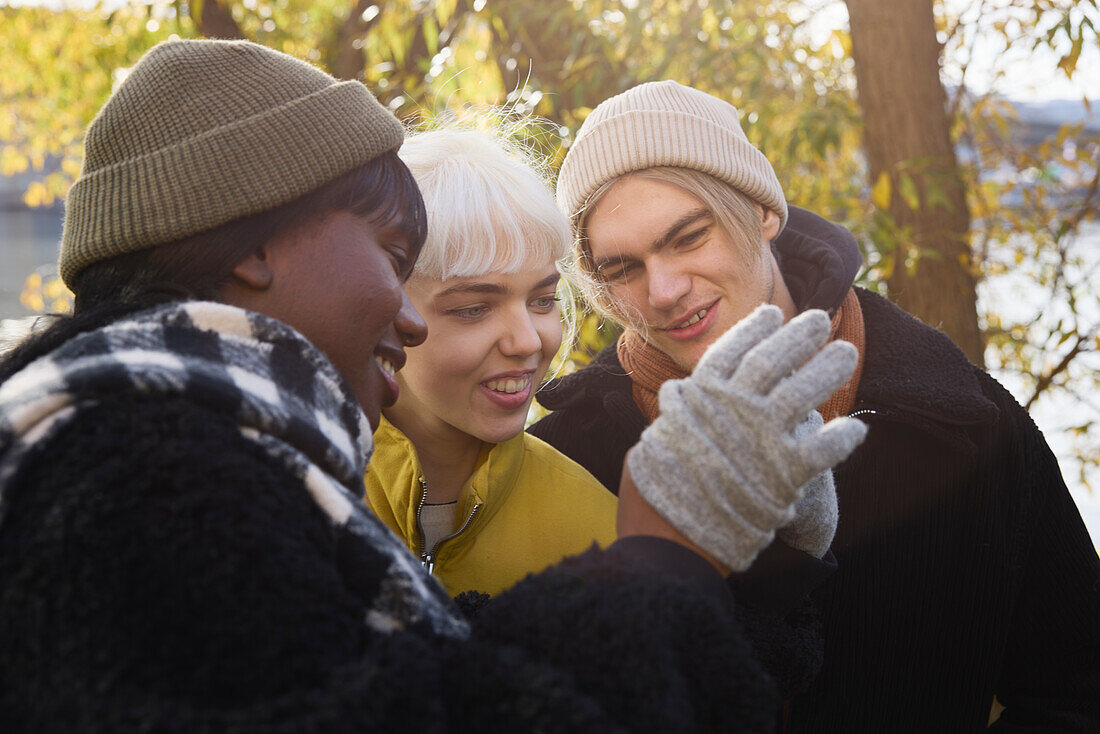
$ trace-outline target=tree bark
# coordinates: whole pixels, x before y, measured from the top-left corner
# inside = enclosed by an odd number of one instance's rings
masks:
[[[976,279],[972,271],[969,244],[970,216],[951,138],[945,91],[939,76],[941,50],[934,23],[933,0],[847,0],[859,101],[863,116],[865,147],[873,186],[884,171],[892,183],[888,215],[892,218],[899,245],[885,255],[895,260],[887,282],[890,297],[897,305],[950,336],[974,364],[984,366],[984,346],[976,309]]]
[[[373,0],[357,0],[338,29],[333,43],[334,51],[334,59],[330,65],[331,71],[337,78],[362,81],[364,75],[366,60],[363,50],[354,46],[356,40],[361,40],[379,18],[381,18],[385,8],[385,3],[380,3]],[[379,4],[380,12],[370,21],[364,21],[362,15],[370,6]]]
[[[189,7],[193,21],[200,34],[206,38],[213,39],[245,39],[243,34],[227,6],[223,6],[216,0],[192,0]]]

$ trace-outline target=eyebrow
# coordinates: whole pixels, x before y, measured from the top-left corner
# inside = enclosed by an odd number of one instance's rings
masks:
[[[654,240],[647,249],[647,253],[659,251],[665,247],[685,228],[701,220],[712,216],[711,212],[705,207],[700,207],[687,213],[674,222],[665,232]],[[636,259],[623,257],[619,255],[613,255],[601,259],[595,262],[595,268],[597,272],[610,264],[630,261]]]
[[[444,289],[435,295],[436,299],[462,293],[463,294],[473,293],[480,294],[505,294],[509,290],[504,286],[496,283],[480,282],[458,284]],[[538,290],[556,284],[560,279],[560,275],[557,271],[536,283],[532,290]]]

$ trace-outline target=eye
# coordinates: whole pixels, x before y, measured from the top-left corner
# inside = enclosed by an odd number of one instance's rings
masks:
[[[402,281],[406,280],[411,275],[412,265],[409,255],[405,249],[397,245],[391,245],[386,248],[389,256],[393,264],[395,272]]]
[[[628,280],[637,272],[639,264],[635,262],[624,262],[601,267],[598,273],[605,282],[624,282]]]
[[[548,313],[556,308],[560,298],[553,294],[546,295],[537,297],[531,300],[530,307],[537,312],[542,313]]]
[[[489,309],[488,305],[478,305],[446,310],[447,315],[452,315],[465,320],[476,320],[488,313]]]
[[[681,250],[690,249],[695,246],[701,244],[710,228],[708,225],[683,235],[676,242],[676,248]]]

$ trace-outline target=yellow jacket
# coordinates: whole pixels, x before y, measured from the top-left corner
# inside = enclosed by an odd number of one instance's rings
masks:
[[[615,539],[616,498],[579,465],[533,435],[523,433],[511,440],[483,448],[474,471],[459,496],[456,514],[457,535],[439,542],[431,571],[452,596],[470,589],[493,595],[508,588],[528,574],[539,571],[569,555],[584,551],[595,542],[604,547]],[[374,436],[375,447],[365,479],[367,506],[424,561],[418,513],[423,493],[422,470],[413,444],[384,417]]]

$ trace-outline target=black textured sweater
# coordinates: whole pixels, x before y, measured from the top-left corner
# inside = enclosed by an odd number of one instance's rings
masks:
[[[392,559],[338,527],[286,467],[214,406],[182,398],[146,397],[127,391],[82,405],[47,438],[36,442],[0,488],[0,732],[489,732],[512,731],[768,732],[774,729],[775,687],[750,654],[726,585],[702,559],[672,542],[634,537],[574,558],[521,583],[478,609],[469,638],[436,635],[390,608],[390,627],[364,623],[363,613],[395,577],[386,571]]]
[[[835,471],[840,517],[833,547],[839,570],[814,593],[824,625],[825,658],[820,677],[789,707],[788,732],[973,732],[986,729],[994,694],[1005,709],[993,729],[1005,732],[1100,732],[1100,563],[1051,452],[1027,414],[997,382],[971,364],[948,339],[872,293],[858,291],[866,329],[865,365],[854,412],[871,426],[866,442]],[[531,431],[578,461],[609,485],[616,486],[623,456],[645,425],[612,347],[581,372],[561,379],[540,400],[555,411]],[[851,260],[836,253],[855,246],[829,226],[817,238],[800,211],[801,230],[782,244],[782,269],[800,306],[814,292],[835,290],[823,281],[843,282],[837,264]]]

